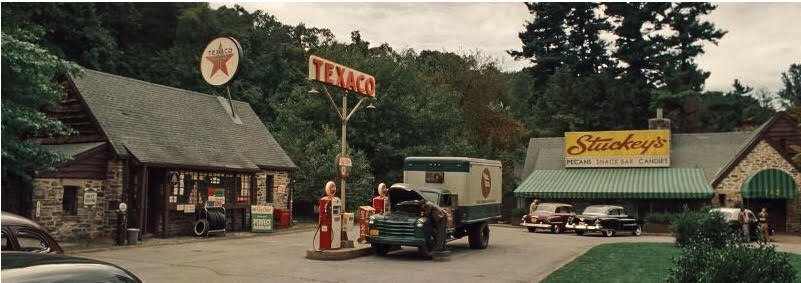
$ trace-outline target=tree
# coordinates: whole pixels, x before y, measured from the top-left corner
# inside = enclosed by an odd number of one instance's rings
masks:
[[[792,64],[789,68],[787,72],[782,72],[782,77],[783,89],[778,92],[779,96],[787,102],[784,103],[790,106],[801,106],[801,64]]]
[[[55,81],[57,76],[65,74],[75,75],[79,72],[76,65],[57,57],[38,45],[40,36],[44,33],[40,30],[5,29],[2,33],[2,120],[2,177],[18,179],[24,183],[30,183],[35,171],[45,169],[63,161],[64,157],[49,151],[29,139],[38,136],[67,135],[71,133],[70,129],[58,121],[50,119],[39,110],[49,106],[54,106],[62,94],[60,86]]]
[[[769,119],[775,112],[769,103],[765,103],[758,98],[752,95],[753,88],[743,84],[738,80],[734,80],[733,89],[727,93],[717,92],[706,92],[701,95],[702,104],[701,113],[701,120],[706,131],[719,132],[737,131],[742,123],[747,120],[751,121],[755,125],[760,125]]]

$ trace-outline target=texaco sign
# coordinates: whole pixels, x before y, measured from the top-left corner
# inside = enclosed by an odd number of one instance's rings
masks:
[[[229,37],[219,37],[211,41],[205,48],[201,56],[200,65],[201,74],[206,83],[213,86],[220,86],[224,85],[233,79],[239,68],[239,64],[242,53],[242,49],[238,42],[233,38]]]

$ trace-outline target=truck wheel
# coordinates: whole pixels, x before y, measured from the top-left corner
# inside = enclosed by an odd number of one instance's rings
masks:
[[[528,228],[528,232],[534,233],[535,231],[536,233],[536,228],[534,227],[526,227]]]
[[[606,230],[602,231],[602,234],[607,237],[613,237],[615,234],[615,230],[609,229],[610,230]]]
[[[584,235],[585,231],[581,230],[575,230],[576,235],[580,236]]]
[[[485,249],[488,245],[489,237],[490,233],[488,225],[486,223],[482,223],[477,225],[474,225],[470,231],[469,237],[468,239],[469,245],[471,249]]]
[[[196,221],[195,220],[194,229],[194,234],[195,236],[204,237],[208,235],[209,229],[209,223],[207,219],[200,219]]]
[[[371,244],[372,247],[375,253],[380,256],[385,256],[388,252],[390,248],[389,245],[381,244]]]

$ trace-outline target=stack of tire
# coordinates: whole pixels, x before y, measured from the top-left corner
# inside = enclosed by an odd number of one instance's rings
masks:
[[[194,235],[196,236],[203,237],[208,236],[209,231],[215,231],[224,230],[226,226],[226,217],[224,208],[220,207],[206,207],[205,210],[205,217],[203,216],[199,219],[195,221],[194,228]]]

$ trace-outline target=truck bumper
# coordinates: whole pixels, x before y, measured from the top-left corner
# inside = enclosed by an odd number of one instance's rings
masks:
[[[366,239],[368,243],[375,244],[402,245],[400,246],[421,246],[425,243],[424,239],[414,238],[398,237],[376,236],[367,236]]]

